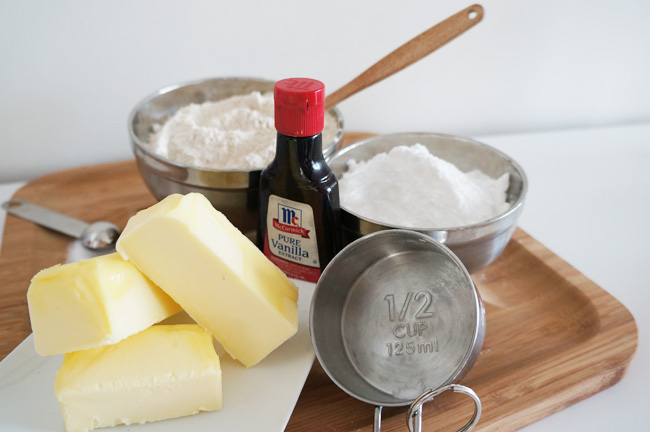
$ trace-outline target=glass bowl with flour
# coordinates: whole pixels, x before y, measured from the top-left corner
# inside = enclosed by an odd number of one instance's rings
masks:
[[[128,129],[132,147],[141,176],[155,197],[159,200],[173,193],[201,192],[244,233],[253,236],[257,222],[257,206],[260,171],[274,158],[276,135],[273,117],[273,81],[253,78],[212,78],[164,88],[138,103],[129,116]],[[326,157],[333,153],[343,134],[343,116],[337,108],[328,111],[323,136],[323,152]]]
[[[527,180],[523,169],[513,160],[501,152],[485,144],[469,139],[433,133],[399,133],[368,138],[341,149],[330,158],[328,163],[339,180],[342,214],[343,243],[347,244],[367,234],[387,229],[408,229],[426,234],[450,248],[459,258],[471,273],[486,267],[502,252],[515,229],[518,218],[522,210],[527,188]]]

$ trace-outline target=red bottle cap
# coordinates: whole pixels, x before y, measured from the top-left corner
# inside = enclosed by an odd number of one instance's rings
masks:
[[[296,137],[304,137],[316,135],[322,132],[324,125],[325,101],[325,87],[323,83],[317,80],[306,78],[292,78],[278,81],[275,85],[274,90],[275,116],[275,126],[278,132],[284,135]]]

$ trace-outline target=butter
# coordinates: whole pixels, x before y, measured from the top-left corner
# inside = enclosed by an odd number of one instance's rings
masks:
[[[116,344],[65,354],[63,363],[56,376],[55,390],[68,432],[87,431],[95,428],[148,422],[194,414],[200,411],[213,411],[222,408],[222,387],[220,363],[212,343],[212,336],[197,324],[181,324],[177,325],[155,325]]]
[[[122,259],[117,252],[79,262],[55,266],[41,271],[34,276],[27,293],[29,312],[36,350],[41,355],[52,355],[115,343],[152,325],[180,311],[180,307],[166,294],[156,286],[132,264]]]
[[[115,247],[123,258],[129,260],[176,301],[196,322],[211,332],[229,354],[248,368],[260,361],[297,331],[297,307],[298,291],[295,285],[274,265],[201,194],[193,193],[186,195],[171,195],[155,205],[138,213],[130,219]]]

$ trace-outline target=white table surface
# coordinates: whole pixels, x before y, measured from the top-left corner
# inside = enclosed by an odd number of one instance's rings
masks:
[[[650,148],[650,123],[625,126],[481,137],[477,138],[505,152],[521,164],[529,178],[529,192],[519,226],[616,298],[628,308],[636,319],[639,335],[639,347],[626,375],[619,383],[608,389],[525,428],[525,432],[558,431],[650,431],[650,368],[650,337]],[[0,203],[9,198],[23,183],[0,184]],[[0,226],[4,225],[4,212],[0,212]]]

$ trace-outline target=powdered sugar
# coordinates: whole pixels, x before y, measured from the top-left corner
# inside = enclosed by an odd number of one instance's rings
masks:
[[[384,224],[419,228],[447,228],[467,225],[487,220],[508,210],[509,205],[506,201],[506,191],[510,181],[507,173],[495,180],[478,170],[463,174],[455,165],[433,155],[420,143],[410,147],[400,146],[393,148],[390,152],[377,155],[367,162],[349,162],[347,171],[339,181],[341,205],[356,214]]]
[[[156,126],[148,144],[154,152],[173,161],[192,166],[219,169],[262,169],[270,163],[275,155],[276,133],[274,122],[274,105],[272,93],[254,92],[246,95],[236,96],[221,101],[187,105],[182,108],[163,125]],[[334,117],[326,112],[323,140],[324,145],[331,143],[336,135],[337,127]]]

